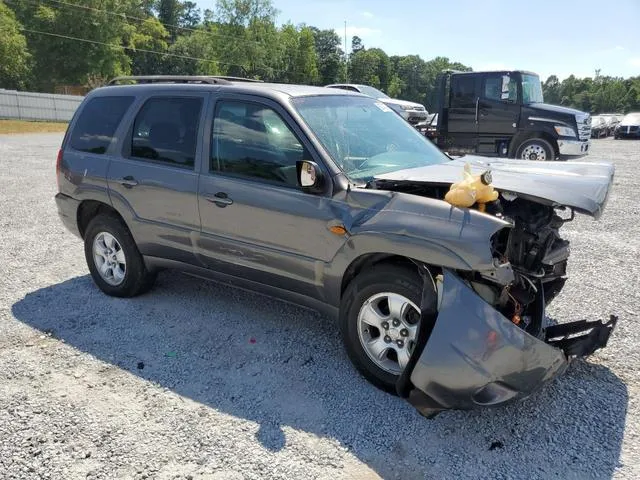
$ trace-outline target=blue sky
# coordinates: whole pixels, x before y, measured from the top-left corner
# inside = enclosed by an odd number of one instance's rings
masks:
[[[343,38],[346,19],[348,46],[352,35],[360,35],[366,47],[380,47],[390,55],[419,54],[425,61],[439,55],[471,66],[474,70],[503,68],[534,70],[543,78],[555,73],[561,79],[573,74],[580,76],[593,76],[596,68],[601,69],[601,74],[626,77],[640,74],[640,0],[585,0],[577,1],[527,0],[451,0],[445,1],[421,0],[274,0],[275,7],[279,10],[278,23],[289,21],[333,29]],[[200,8],[213,8],[215,0],[198,0]]]

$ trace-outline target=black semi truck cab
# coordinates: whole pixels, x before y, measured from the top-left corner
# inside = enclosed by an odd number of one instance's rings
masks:
[[[540,79],[537,74],[525,71],[496,71],[462,72],[448,70],[441,73],[438,78],[435,103],[437,115],[434,124],[426,133],[443,150],[453,155],[474,154],[534,160],[550,160],[574,158],[586,155],[590,146],[591,118],[589,114],[578,110],[544,103]]]

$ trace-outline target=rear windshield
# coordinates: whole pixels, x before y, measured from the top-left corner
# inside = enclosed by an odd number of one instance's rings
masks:
[[[73,149],[90,153],[101,154],[105,153],[121,120],[135,98],[131,96],[106,96],[104,97],[96,97],[88,101],[81,111],[70,137],[70,145]]]
[[[623,118],[622,123],[631,124],[640,124],[640,113],[631,113],[629,114],[628,114]]]

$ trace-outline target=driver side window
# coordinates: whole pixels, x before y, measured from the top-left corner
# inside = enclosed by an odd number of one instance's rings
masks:
[[[210,171],[218,174],[249,178],[298,188],[296,161],[311,158],[304,147],[279,114],[267,106],[251,102],[222,100],[217,102],[213,125],[210,164]]]
[[[517,102],[517,83],[515,79],[509,75],[503,75],[497,74],[495,75],[487,75],[484,82],[483,95],[485,99],[502,102]]]

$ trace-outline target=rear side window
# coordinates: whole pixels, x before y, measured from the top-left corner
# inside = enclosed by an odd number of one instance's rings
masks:
[[[70,137],[70,146],[76,150],[98,154],[104,154],[112,140],[115,132],[125,113],[134,100],[133,96],[107,96],[94,98],[88,101],[81,111]]]
[[[191,169],[194,167],[199,123],[203,100],[201,97],[157,97],[147,100],[135,119],[131,143],[131,157],[154,161]]]

